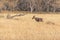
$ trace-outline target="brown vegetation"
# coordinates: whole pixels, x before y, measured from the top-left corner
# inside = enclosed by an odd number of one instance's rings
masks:
[[[0,0],[0,10],[5,10],[14,11],[18,10],[16,11],[26,11],[35,12],[42,11],[51,12],[49,11],[53,12],[60,11],[60,2],[59,4],[60,1],[58,0]]]

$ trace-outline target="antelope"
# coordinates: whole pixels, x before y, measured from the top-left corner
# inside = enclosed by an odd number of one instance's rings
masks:
[[[39,18],[34,16],[31,18],[36,20],[35,21],[39,22],[43,22],[43,18]]]

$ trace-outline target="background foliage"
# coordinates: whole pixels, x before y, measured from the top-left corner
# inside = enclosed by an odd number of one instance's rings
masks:
[[[6,10],[11,11],[25,11],[36,12],[40,11],[49,12],[59,12],[60,10],[60,1],[58,0],[0,0],[0,11]]]

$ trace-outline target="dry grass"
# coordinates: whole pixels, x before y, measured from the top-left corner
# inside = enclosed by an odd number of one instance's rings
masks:
[[[8,14],[0,14],[1,16],[5,16],[3,17],[1,17],[0,20],[0,39],[3,40],[60,40],[60,14],[27,14],[24,16],[15,17],[12,19],[7,19],[6,16]],[[33,15],[36,15],[38,17],[42,17],[44,21],[45,22],[37,22],[34,20],[32,20]],[[48,24],[47,23],[47,22],[53,22]],[[51,24],[54,23],[55,23],[55,25]],[[14,15],[16,14],[12,14],[10,15]],[[18,20],[17,21],[17,19],[18,19]]]

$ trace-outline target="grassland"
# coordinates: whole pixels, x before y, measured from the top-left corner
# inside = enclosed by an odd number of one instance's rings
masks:
[[[11,12],[7,12],[7,13],[5,12],[2,14],[1,12],[0,17],[0,40],[60,40],[60,14],[31,14],[26,12],[24,16],[17,16],[11,19],[8,19],[6,18],[7,14],[8,13],[12,13],[9,15],[17,15]],[[33,15],[35,15],[35,16],[43,18],[44,22],[36,22],[34,19],[32,20]],[[18,14],[21,13],[25,13],[23,12],[18,12]],[[48,24],[47,23],[47,22],[52,22]],[[26,15],[26,13],[27,13],[27,14]],[[55,24],[52,24],[53,23]]]

